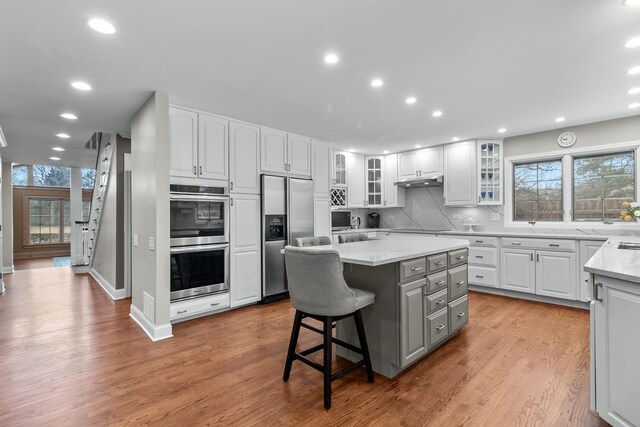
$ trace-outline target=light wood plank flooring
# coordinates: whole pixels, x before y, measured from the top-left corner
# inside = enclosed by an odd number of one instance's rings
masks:
[[[130,300],[112,301],[88,275],[74,276],[70,268],[45,268],[5,274],[6,292],[0,296],[0,426],[66,425],[71,426],[102,425],[286,425],[525,426],[598,426],[607,424],[589,411],[589,355],[588,312],[477,293],[470,294],[470,323],[452,341],[392,381],[377,375],[375,384],[368,383],[363,372],[355,372],[333,383],[333,408],[328,412],[323,409],[321,374],[296,361],[288,384],[282,382],[281,375],[294,312],[286,301],[264,306],[253,306],[173,326],[174,338],[153,344],[128,316]],[[316,335],[304,329],[301,338],[304,347],[317,340]]]

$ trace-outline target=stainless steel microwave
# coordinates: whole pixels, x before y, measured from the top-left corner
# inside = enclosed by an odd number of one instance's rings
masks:
[[[338,230],[351,229],[351,211],[343,211],[331,211],[331,226],[334,231]]]

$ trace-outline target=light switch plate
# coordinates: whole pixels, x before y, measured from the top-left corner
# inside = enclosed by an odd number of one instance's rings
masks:
[[[500,221],[500,214],[498,213],[491,213],[491,221]]]
[[[154,251],[155,249],[155,238],[153,237],[149,237],[148,246],[149,246],[149,250]]]
[[[453,216],[452,214],[452,219],[456,220],[460,219],[460,215],[458,214],[454,214]]]
[[[134,247],[138,247],[139,243],[139,239],[138,234],[133,234],[133,245]]]

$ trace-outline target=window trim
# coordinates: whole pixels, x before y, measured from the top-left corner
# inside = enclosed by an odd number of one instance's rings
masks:
[[[594,221],[584,220],[572,221],[573,177],[572,171],[573,165],[573,158],[594,155],[610,154],[630,151],[634,153],[635,163],[634,173],[635,201],[640,201],[639,177],[640,173],[640,158],[639,154],[640,140],[626,142],[607,144],[582,148],[574,148],[517,156],[511,156],[504,159],[504,184],[505,188],[504,223],[505,228],[533,228],[526,222],[513,220],[514,164],[552,160],[562,159],[563,193],[563,221],[546,221],[537,223],[538,228],[569,228],[574,229],[588,227],[594,229],[603,228],[609,230],[617,228],[622,229],[632,227],[638,229],[638,223],[616,222],[608,224],[602,221]]]
[[[23,247],[27,248],[28,247],[32,248],[37,247],[59,247],[65,245],[70,245],[71,242],[64,242],[64,202],[69,200],[69,198],[54,196],[25,195],[23,202]],[[42,200],[59,201],[61,205],[60,208],[60,217],[59,236],[61,237],[61,241],[56,243],[32,243],[30,239],[30,221],[31,217],[30,210],[30,201],[33,199]]]
[[[561,166],[561,205],[564,211],[564,200],[565,196],[564,187],[564,169],[563,160],[562,156],[549,159],[541,160],[537,160],[522,162],[516,162],[512,163],[512,184],[512,188],[515,188],[515,174],[513,173],[513,169],[517,166],[532,164],[536,164],[555,161],[559,161]],[[511,210],[511,217],[514,218],[515,216],[515,207],[514,197],[515,195],[512,191],[510,195],[512,205]],[[536,221],[536,223],[546,224],[551,223],[555,223],[558,221]],[[539,192],[539,181],[536,176],[536,184]],[[529,224],[528,221],[515,221],[513,222],[521,223],[525,223]],[[535,202],[539,202],[538,198]]]

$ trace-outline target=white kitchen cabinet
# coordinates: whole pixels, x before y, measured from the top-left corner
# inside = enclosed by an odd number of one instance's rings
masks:
[[[330,148],[328,144],[314,140],[312,143],[312,160],[313,162],[312,177],[314,181],[314,198],[329,198],[330,194],[330,184],[331,164],[332,156]]]
[[[169,107],[170,129],[170,154],[171,158],[170,175],[173,176],[193,178],[197,177],[198,124],[198,114],[194,112],[178,108]]]
[[[395,185],[395,182],[398,181],[398,154],[389,154],[384,157],[383,170],[383,185],[384,207],[405,207],[405,189]]]
[[[325,198],[315,198],[314,201],[314,236],[326,236],[331,237],[331,208],[329,199]]]
[[[311,138],[293,134],[288,134],[287,141],[287,164],[288,174],[293,175],[307,177],[311,177]]]
[[[502,275],[501,288],[520,292],[535,293],[536,289],[535,277],[536,269],[535,271],[534,250],[508,249],[502,249],[501,270]]]
[[[536,251],[536,294],[541,295],[572,300],[576,300],[575,254],[556,251]]]
[[[638,369],[638,356],[640,352],[640,285],[612,278],[596,275],[592,279],[596,284],[594,299],[591,303],[591,377],[592,409],[596,410],[600,417],[615,427],[622,426],[640,426],[640,369]]]
[[[246,195],[242,194],[231,196],[230,217],[230,250],[231,254],[230,267],[230,306],[235,307],[256,302],[261,299],[261,250],[260,217],[260,195]]]
[[[365,193],[366,191],[365,204],[366,207],[383,207],[383,156],[369,156],[365,158],[366,169],[365,174]]]
[[[332,172],[332,187],[343,188],[347,188],[347,173],[348,161],[349,153],[340,151],[333,151]]]
[[[584,271],[584,266],[595,253],[600,249],[604,242],[602,241],[580,241],[579,252],[579,257],[580,261],[578,267],[578,291],[577,300],[585,302],[589,301],[590,297],[591,282],[590,281],[591,277],[590,274]]]
[[[260,194],[260,128],[257,126],[231,121],[229,125],[229,130],[230,172],[230,180],[229,187],[232,194],[244,193],[245,194]]]
[[[202,178],[227,181],[229,177],[228,120],[203,114],[198,114],[198,176]]]
[[[351,154],[347,158],[347,163],[348,201],[348,207],[353,208],[361,208],[365,207],[366,198],[365,185],[365,164],[363,155]]]
[[[503,149],[501,140],[477,140],[478,164],[477,163],[478,200],[478,205],[503,205]]]
[[[443,146],[437,146],[398,154],[398,179],[409,179],[419,177],[431,177],[443,175]]]
[[[287,158],[288,154],[287,139],[287,133],[279,130],[263,127],[261,127],[261,170],[264,172],[273,172],[281,174],[287,173]]]
[[[444,205],[451,206],[474,206],[478,203],[477,196],[477,187],[476,172],[477,168],[476,149],[476,140],[446,145],[444,148]]]

